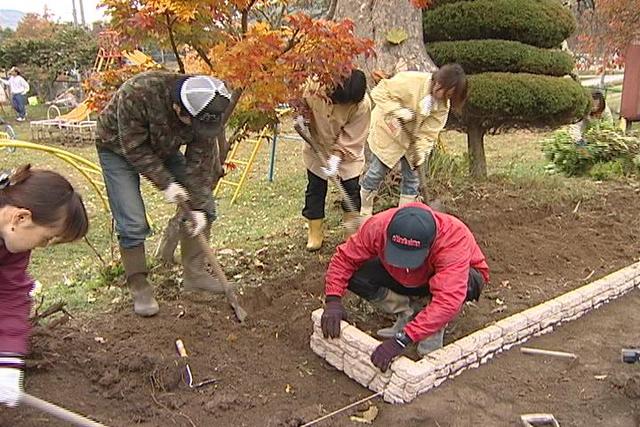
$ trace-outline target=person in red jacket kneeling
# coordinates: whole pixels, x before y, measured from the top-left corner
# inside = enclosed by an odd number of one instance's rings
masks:
[[[67,180],[55,172],[43,170],[32,170],[29,165],[18,168],[13,174],[0,173],[0,404],[12,407],[20,404],[24,363],[24,358],[27,352],[31,323],[29,319],[31,304],[30,292],[33,288],[34,283],[27,273],[31,250],[38,247],[44,247],[58,243],[72,242],[85,236],[89,226],[87,214],[81,197]]]
[[[378,335],[385,339],[372,354],[372,363],[383,371],[387,370],[393,359],[401,354],[408,345],[418,342],[418,352],[423,355],[442,347],[444,328],[460,311],[465,301],[478,300],[483,287],[489,280],[489,270],[484,256],[469,228],[461,221],[453,216],[435,211],[423,203],[415,202],[379,213],[367,220],[353,236],[338,248],[329,265],[325,278],[325,308],[321,321],[324,338],[338,338],[340,334],[340,322],[348,316],[340,300],[348,290],[377,305],[385,312],[397,314],[397,320],[392,327],[379,330]],[[425,300],[430,300],[426,306],[415,304]]]

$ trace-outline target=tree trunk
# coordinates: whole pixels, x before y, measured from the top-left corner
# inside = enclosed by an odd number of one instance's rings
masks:
[[[335,15],[336,20],[347,18],[356,23],[356,36],[372,39],[375,43],[376,56],[360,62],[359,64],[370,77],[372,71],[377,69],[390,73],[404,70],[435,71],[437,68],[426,52],[423,40],[422,17],[422,11],[412,6],[409,0],[337,0]],[[386,39],[387,33],[394,28],[403,29],[407,32],[408,38],[398,45],[390,44]]]
[[[484,136],[487,130],[478,124],[470,124],[467,134],[468,149],[470,160],[470,175],[474,178],[486,178],[487,174],[486,161],[484,147]]]

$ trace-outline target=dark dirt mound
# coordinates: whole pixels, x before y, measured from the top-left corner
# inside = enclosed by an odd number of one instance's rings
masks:
[[[253,274],[264,281],[261,287],[247,287],[241,300],[252,316],[245,325],[238,324],[223,297],[181,294],[162,301],[160,315],[149,319],[139,319],[126,306],[87,318],[78,318],[33,338],[33,354],[39,368],[27,371],[26,388],[30,393],[95,418],[110,426],[140,425],[145,426],[295,426],[370,394],[319,359],[309,350],[310,312],[321,306],[324,269],[333,251],[330,243],[316,255],[304,254],[302,232],[288,252],[269,248],[256,255],[246,256],[249,261],[239,266],[231,257],[222,257],[230,277],[258,264]],[[470,226],[489,259],[493,281],[477,304],[469,305],[446,333],[448,342],[506,316],[602,276],[637,260],[640,201],[633,188],[620,184],[603,184],[601,194],[581,203],[576,211],[577,199],[545,205],[523,196],[524,190],[491,182],[472,188],[456,199],[444,200],[449,211],[464,220]],[[62,425],[28,408],[0,411],[0,426]],[[192,391],[180,380],[184,367],[176,355],[174,341],[182,338],[189,352],[188,361],[196,381],[215,377],[219,382]],[[351,317],[366,331],[381,325],[380,318],[363,311]],[[508,378],[496,378],[505,393],[516,387]],[[464,375],[454,383],[465,383]],[[399,409],[384,407],[387,413]]]

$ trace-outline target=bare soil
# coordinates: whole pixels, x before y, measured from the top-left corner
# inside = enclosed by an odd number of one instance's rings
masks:
[[[244,326],[237,323],[223,297],[179,293],[173,281],[162,284],[161,314],[148,320],[135,317],[127,305],[116,305],[97,315],[79,317],[55,328],[39,328],[34,337],[25,387],[29,393],[89,416],[111,426],[296,426],[371,394],[313,354],[307,342],[311,331],[310,312],[321,306],[324,270],[337,242],[337,232],[319,254],[306,255],[302,231],[284,248],[269,245],[269,236],[265,236],[265,249],[258,253],[222,256],[230,276],[243,274],[242,281],[264,284],[245,288],[242,300],[252,317]],[[640,199],[632,185],[602,184],[599,194],[585,201],[569,200],[546,203],[529,196],[526,189],[491,181],[468,189],[459,197],[444,200],[449,211],[467,222],[488,257],[493,279],[478,304],[469,304],[447,332],[446,341],[454,340],[495,321],[584,284],[638,260]],[[638,329],[631,326],[640,296],[634,294],[531,344],[581,353],[580,364],[569,369],[561,362],[527,358],[512,351],[483,368],[466,373],[407,406],[391,406],[375,400],[381,412],[374,425],[458,426],[463,425],[514,425],[516,413],[554,411],[563,425],[633,425],[640,378],[630,382],[615,375],[635,375],[634,369],[617,362],[620,346],[636,344]],[[0,409],[0,426],[62,426],[49,416],[24,407],[15,409]],[[179,337],[185,342],[195,381],[215,377],[218,383],[191,391],[181,379],[185,361],[177,358],[173,342]],[[352,318],[360,328],[371,330],[385,320],[351,299]],[[353,412],[335,417],[323,425],[354,425],[348,418]],[[609,375],[605,380],[594,380],[593,375]]]

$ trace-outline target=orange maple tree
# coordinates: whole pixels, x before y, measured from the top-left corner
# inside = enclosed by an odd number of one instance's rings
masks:
[[[111,27],[120,33],[126,45],[133,46],[150,42],[171,48],[176,55],[179,67],[183,72],[209,74],[225,80],[234,91],[235,119],[242,124],[254,122],[261,125],[275,119],[274,108],[280,104],[288,103],[299,97],[302,84],[311,75],[330,88],[352,68],[354,58],[361,54],[368,55],[373,54],[373,41],[355,36],[353,22],[346,20],[337,22],[311,18],[307,14],[291,12],[289,0],[103,0],[102,4],[111,18]],[[103,80],[108,80],[94,96],[97,106],[108,97],[109,89],[124,80],[117,75],[130,75],[132,70],[107,74]]]
[[[606,65],[609,55],[617,51],[623,53],[633,40],[640,37],[640,2],[636,0],[591,0],[589,1],[578,2],[578,11],[579,33],[577,37],[581,50],[592,54],[601,57]]]

